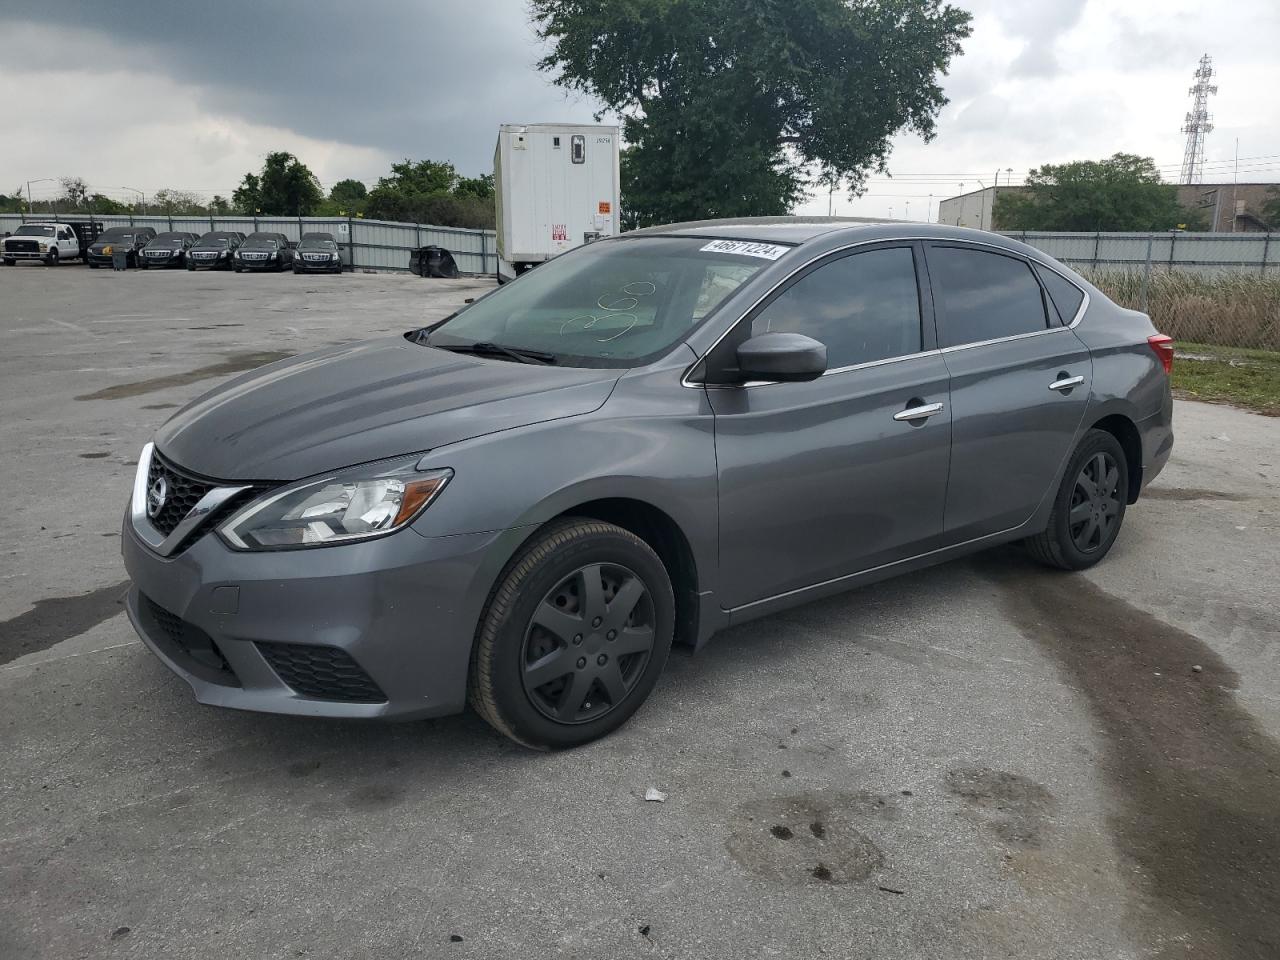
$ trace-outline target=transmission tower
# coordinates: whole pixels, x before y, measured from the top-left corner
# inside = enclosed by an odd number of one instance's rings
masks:
[[[1197,184],[1202,183],[1206,135],[1214,129],[1208,110],[1208,96],[1218,93],[1218,87],[1210,82],[1214,74],[1211,57],[1206,53],[1201,59],[1194,75],[1196,83],[1188,90],[1193,99],[1193,109],[1186,114],[1183,130],[1187,137],[1179,182],[1185,184]]]

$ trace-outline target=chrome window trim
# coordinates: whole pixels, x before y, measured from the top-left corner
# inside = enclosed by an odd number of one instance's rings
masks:
[[[904,236],[862,240],[841,246],[818,254],[798,265],[757,298],[711,345],[706,351],[685,370],[680,381],[681,386],[696,389],[742,389],[760,386],[774,385],[783,381],[749,381],[739,384],[715,384],[690,382],[688,378],[696,367],[710,355],[728,335],[767,299],[799,273],[819,261],[845,251],[868,245],[912,242],[958,244],[987,248],[1004,255],[1019,258],[1049,270],[1079,289],[1084,297],[1071,324],[983,341],[964,344],[832,369],[824,372],[824,376],[936,354],[940,354],[1037,336],[1075,328],[1082,320],[1090,304],[1090,294],[1086,289],[1048,264],[1015,250],[985,241],[927,236]]]

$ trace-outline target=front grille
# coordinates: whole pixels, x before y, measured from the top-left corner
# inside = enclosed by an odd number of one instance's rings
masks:
[[[38,252],[38,245],[37,241],[29,240],[8,240],[5,245],[5,252]]]
[[[283,682],[305,697],[323,700],[359,703],[385,703],[387,698],[377,685],[346,651],[335,647],[258,641],[255,645]]]
[[[163,507],[155,517],[150,517],[151,523],[165,536],[169,535],[204,496],[218,484],[195,478],[178,470],[157,453],[153,452],[147,482],[148,491],[154,486],[157,480],[163,478],[167,487],[167,496]]]
[[[242,484],[234,482],[224,483],[190,474],[167,460],[157,451],[153,451],[147,478],[147,490],[151,489],[158,479],[164,478],[167,490],[164,506],[155,517],[148,516],[150,523],[164,536],[169,536],[193,508],[209,491],[221,486],[237,486]],[[205,518],[178,547],[180,549],[193,538],[214,527],[247,503],[269,489],[270,484],[247,484],[245,489],[225,501]]]
[[[207,633],[161,606],[145,595],[141,594],[141,608],[154,629],[153,636],[157,641],[167,640],[172,655],[175,651],[190,662],[183,665],[190,669],[194,663],[198,673],[207,680],[229,686],[239,686],[239,681],[222,652]]]
[[[307,261],[318,262],[328,262],[330,259],[330,255],[326,254],[303,254],[303,259]]]
[[[198,251],[192,252],[191,256],[200,259],[215,259],[220,255],[216,252],[205,252]]]
[[[244,252],[240,254],[242,260],[266,260],[269,255],[265,253]]]
[[[171,256],[173,252],[168,250],[148,250],[144,252],[148,258],[166,258]]]

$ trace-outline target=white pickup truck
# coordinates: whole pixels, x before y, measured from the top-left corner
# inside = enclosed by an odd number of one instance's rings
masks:
[[[56,265],[62,260],[83,258],[88,244],[82,246],[77,225],[60,222],[35,222],[22,224],[9,236],[0,241],[0,256],[6,266],[14,266],[18,260],[39,260],[49,265]]]

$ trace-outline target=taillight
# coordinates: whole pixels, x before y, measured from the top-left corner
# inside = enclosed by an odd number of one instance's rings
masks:
[[[1164,334],[1156,334],[1147,338],[1148,344],[1156,354],[1166,374],[1172,374],[1174,358],[1174,339]]]

